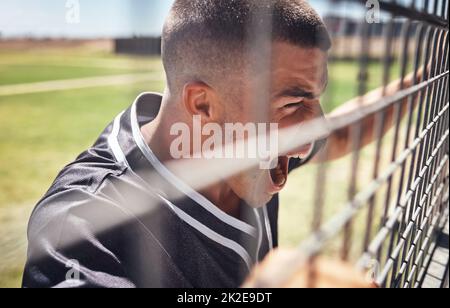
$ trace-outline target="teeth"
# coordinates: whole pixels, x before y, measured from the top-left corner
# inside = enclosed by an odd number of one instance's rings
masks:
[[[287,180],[285,175],[282,169],[282,164],[283,163],[279,162],[277,167],[271,171],[271,174],[273,182],[278,186],[283,186],[286,182]]]
[[[279,186],[283,186],[286,182],[286,178],[283,177],[280,183],[278,183]]]

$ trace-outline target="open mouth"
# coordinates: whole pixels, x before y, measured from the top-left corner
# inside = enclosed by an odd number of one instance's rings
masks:
[[[301,159],[305,157],[310,153],[312,149],[312,145],[310,144],[297,149],[294,153],[289,154],[286,156],[280,156],[277,160],[277,164],[274,168],[270,170],[270,176],[272,184],[273,193],[277,193],[283,189],[287,182],[290,158],[299,158]]]
[[[278,157],[278,163],[276,167],[270,170],[270,174],[272,182],[273,185],[277,188],[283,188],[287,181],[288,171],[289,158],[286,156],[280,156],[282,157]]]
[[[290,152],[287,156],[291,158],[298,158],[303,159],[309,155],[313,149],[313,145],[312,144],[308,144],[295,149],[291,154]]]

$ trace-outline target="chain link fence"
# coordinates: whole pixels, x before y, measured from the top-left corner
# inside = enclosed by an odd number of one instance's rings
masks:
[[[316,184],[312,234],[301,246],[300,255],[307,255],[312,263],[317,255],[326,253],[332,245],[334,254],[338,250],[342,260],[355,260],[361,268],[370,270],[378,285],[382,287],[422,287],[431,270],[436,250],[442,242],[448,247],[448,235],[442,233],[448,228],[449,182],[449,123],[448,0],[402,1],[367,1],[362,1],[332,1],[339,6],[346,2],[366,8],[368,15],[358,23],[353,19],[343,17],[333,18],[332,31],[334,42],[341,42],[340,52],[331,54],[333,59],[340,59],[339,55],[350,55],[359,62],[358,82],[355,91],[359,95],[361,105],[357,113],[330,119],[329,125],[335,133],[350,124],[354,149],[349,168],[349,180],[346,186],[346,203],[343,209],[330,220],[324,220],[324,201],[327,197],[327,178],[329,174],[326,159],[327,153],[321,153],[324,162],[318,168]],[[360,185],[361,151],[363,121],[370,116],[375,116],[373,133],[376,141],[369,171],[371,180],[366,185]],[[369,89],[370,65],[374,62],[382,66],[383,97],[374,104],[365,105],[364,100]],[[352,38],[359,43],[359,52],[346,52],[349,29],[355,29]],[[390,94],[388,88],[394,78],[400,81],[400,91]],[[448,250],[440,259],[440,264],[448,274]],[[387,121],[393,121],[393,131],[386,136],[384,128]],[[433,274],[443,286],[445,272]],[[364,230],[355,230],[355,222],[363,220]],[[388,110],[393,110],[393,119],[387,119]],[[368,14],[379,14],[374,22],[367,19],[374,16]]]

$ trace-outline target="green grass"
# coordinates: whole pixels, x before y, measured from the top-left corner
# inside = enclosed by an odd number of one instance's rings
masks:
[[[131,57],[118,57],[115,59],[108,56],[93,56],[91,57],[70,55],[66,56],[55,54],[32,54],[26,53],[22,54],[0,53],[0,85],[6,85],[46,81],[89,77],[96,76],[102,76],[126,74],[145,72],[149,72],[157,70],[161,71],[161,64],[158,59]]]
[[[358,84],[359,66],[357,62],[345,61],[337,61],[329,64],[329,81],[327,90],[322,103],[324,109],[327,113],[330,112],[344,102],[348,101],[358,95]],[[371,90],[382,86],[382,76],[383,68],[379,62],[374,61],[369,63],[367,71],[368,75],[367,86],[367,90]],[[392,77],[399,76],[400,68],[399,63],[395,62],[391,67],[390,74]]]
[[[60,65],[62,66],[50,66],[38,64],[32,65],[33,64],[19,65],[15,65],[2,65],[0,68],[0,85],[27,83],[42,81],[89,77],[93,76],[125,74],[134,72],[133,70],[100,68],[94,69],[87,67],[75,67]]]
[[[0,287],[20,286],[21,276],[26,254],[26,227],[29,216],[36,202],[46,191],[62,167],[73,160],[79,153],[89,147],[107,124],[122,110],[128,107],[137,95],[144,91],[162,91],[164,86],[163,82],[155,82],[111,87],[101,87],[97,88],[0,97],[0,175],[0,260]],[[110,75],[157,71],[161,71],[161,63],[158,59],[120,56],[105,54],[86,55],[77,53],[70,54],[53,52],[45,53],[10,53],[3,51],[0,54],[0,85]]]
[[[145,91],[161,91],[165,85],[161,82],[119,86],[0,97],[0,261],[0,287],[15,287],[20,286],[22,271],[26,255],[26,227],[29,216],[35,204],[48,188],[60,169],[93,143],[98,135],[117,113],[129,106],[138,93]],[[107,54],[62,54],[57,52],[39,53],[24,52],[19,54],[2,51],[0,55],[0,85],[44,81],[49,80],[161,70],[161,62],[154,59],[124,57]],[[293,173],[289,180],[288,188],[281,195],[282,204],[280,216],[280,241],[283,246],[295,246],[308,234],[312,212],[315,166],[308,166]],[[330,66],[330,86],[324,108],[329,112],[341,103],[355,96],[355,82],[357,74],[357,64],[349,62],[340,62]],[[345,201],[345,179],[340,175],[347,174],[350,165],[348,159],[343,159],[330,166],[331,176],[327,185],[333,189],[327,202],[326,212],[328,218],[340,208],[335,205]],[[380,84],[380,66],[376,63],[371,63],[370,68],[373,77],[370,82],[371,89]],[[374,160],[369,148],[363,155],[365,161]],[[371,172],[362,168],[362,173],[367,175]]]

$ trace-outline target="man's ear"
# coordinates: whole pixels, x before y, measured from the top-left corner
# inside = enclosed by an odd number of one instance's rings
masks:
[[[220,118],[221,108],[220,102],[216,93],[211,87],[204,83],[200,82],[193,82],[185,85],[183,91],[182,99],[185,107],[188,112],[191,116],[197,115],[201,116],[203,121],[209,122],[212,121],[216,121]]]

